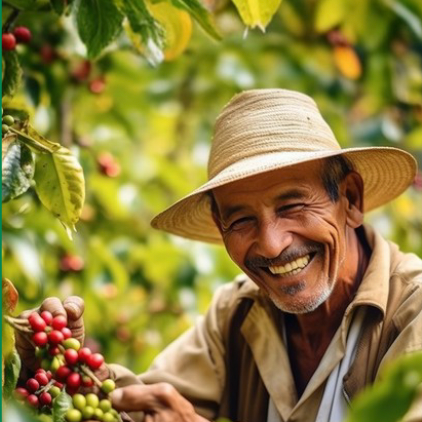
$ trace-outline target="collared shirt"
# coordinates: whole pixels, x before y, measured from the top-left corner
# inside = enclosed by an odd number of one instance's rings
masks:
[[[193,403],[198,413],[211,420],[219,416],[228,416],[237,421],[246,422],[265,422],[267,417],[268,397],[272,400],[283,422],[309,422],[315,420],[328,377],[345,354],[347,334],[356,308],[366,307],[365,331],[361,337],[355,361],[343,379],[343,396],[348,400],[367,384],[375,380],[384,364],[405,353],[422,349],[422,262],[416,255],[401,253],[397,246],[385,240],[369,227],[365,227],[365,234],[372,251],[371,257],[366,271],[354,298],[347,308],[341,323],[319,365],[300,398],[297,395],[286,346],[280,333],[280,325],[284,320],[283,316],[251,280],[244,276],[229,284],[223,286],[216,292],[209,310],[194,326],[169,346],[157,357],[148,371],[137,377],[122,367],[112,366],[118,386],[142,382],[147,383],[168,382]],[[238,405],[228,415],[225,404],[233,399],[229,386],[234,366],[240,367],[239,384],[235,385],[238,393]],[[239,333],[227,329],[235,315],[233,311],[247,301],[251,303],[239,323]],[[408,419],[414,421],[422,420],[422,409],[415,411],[421,418]],[[239,347],[234,354],[232,349],[238,342]]]

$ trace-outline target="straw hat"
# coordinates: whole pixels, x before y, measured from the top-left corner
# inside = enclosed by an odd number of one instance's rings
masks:
[[[364,197],[365,211],[369,211],[390,201],[402,193],[412,182],[416,173],[416,161],[409,153],[395,148],[375,147],[341,149],[332,131],[322,117],[313,99],[301,93],[282,89],[261,89],[246,91],[237,95],[226,105],[217,119],[208,164],[208,182],[180,200],[158,215],[151,222],[153,227],[187,238],[214,243],[222,243],[220,234],[211,216],[210,199],[207,192],[217,187],[258,174],[309,161],[337,155],[344,155],[352,162],[356,171],[360,173],[364,182]]]

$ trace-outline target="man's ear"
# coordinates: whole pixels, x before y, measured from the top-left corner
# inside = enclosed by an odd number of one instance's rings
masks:
[[[362,177],[357,172],[353,171],[345,177],[342,183],[342,195],[345,201],[346,207],[346,221],[348,225],[352,228],[356,228],[362,225],[364,217],[363,208],[363,195],[364,189]]]

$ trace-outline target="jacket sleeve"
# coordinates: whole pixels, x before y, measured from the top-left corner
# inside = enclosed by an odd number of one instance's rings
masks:
[[[109,365],[118,387],[142,383],[149,384],[161,382],[167,382],[171,384],[186,398],[195,406],[197,413],[208,419],[213,419],[218,411],[218,405],[223,391],[225,376],[224,356],[225,352],[222,337],[222,330],[229,311],[230,303],[236,289],[234,284],[228,284],[219,288],[214,296],[210,307],[205,316],[198,319],[195,325],[172,343],[156,357],[151,366],[144,374],[136,375],[126,368],[118,365]]]

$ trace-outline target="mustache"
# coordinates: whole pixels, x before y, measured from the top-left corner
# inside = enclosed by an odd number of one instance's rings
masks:
[[[245,260],[245,265],[249,270],[253,271],[259,269],[263,267],[276,266],[281,266],[287,263],[295,260],[308,254],[312,254],[319,253],[323,252],[324,247],[321,243],[315,242],[308,242],[307,244],[299,247],[290,248],[281,252],[280,255],[274,258],[268,258],[260,256],[249,258]]]

